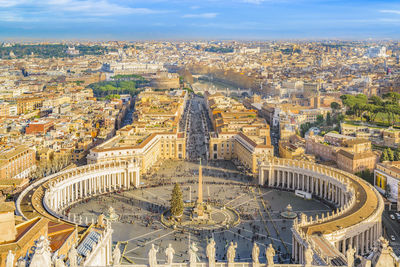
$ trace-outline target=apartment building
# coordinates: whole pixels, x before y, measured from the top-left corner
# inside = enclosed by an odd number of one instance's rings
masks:
[[[6,149],[0,151],[0,179],[23,178],[28,177],[31,172],[35,169],[35,151],[24,145],[20,145],[15,147]]]
[[[91,150],[87,158],[88,164],[107,161],[122,160],[133,161],[140,165],[141,174],[149,171],[152,166],[165,159],[182,160],[186,158],[186,137],[184,133],[178,131],[178,124],[186,103],[187,93],[181,90],[177,90],[169,92],[156,92],[147,90],[139,94],[136,101],[134,119],[133,123],[118,130],[116,136],[104,143]]]
[[[264,158],[273,155],[273,148],[270,139],[270,128],[264,119],[257,116],[257,111],[251,109],[247,109],[244,105],[233,99],[226,97],[219,93],[213,94],[206,92],[205,96],[208,112],[214,128],[214,132],[210,133],[209,154],[209,159],[220,159],[229,160],[236,159],[243,165],[253,174],[258,173],[258,163]]]
[[[384,195],[387,196],[388,200],[392,202],[397,204],[397,210],[400,211],[399,186],[400,188],[400,161],[388,162],[377,163],[374,173],[374,185],[377,190]]]

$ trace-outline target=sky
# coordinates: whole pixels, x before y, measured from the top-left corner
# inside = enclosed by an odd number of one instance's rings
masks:
[[[227,39],[250,40],[303,39],[340,39],[361,40],[370,38],[375,39],[400,39],[400,0],[249,0],[94,0],[0,0],[0,39],[4,41],[21,39],[34,40],[46,39],[63,40],[71,39],[82,40],[192,40],[201,39],[220,40]]]

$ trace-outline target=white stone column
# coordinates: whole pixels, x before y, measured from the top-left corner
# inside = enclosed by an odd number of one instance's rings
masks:
[[[88,177],[89,189],[89,195],[92,195],[93,188],[92,181],[93,178],[91,176],[89,179]]]
[[[107,182],[108,174],[105,174],[104,176],[104,180],[103,189],[104,193],[107,192]]]
[[[355,238],[355,242],[356,254],[359,254],[359,235],[356,235]]]
[[[361,241],[360,239],[361,247],[361,252],[359,253],[363,254],[364,254],[365,249],[364,251],[365,239],[365,232],[362,232],[361,235]]]
[[[136,170],[135,173],[136,177],[135,175],[136,182],[135,180],[135,187],[138,188],[140,184],[140,174],[138,170]]]

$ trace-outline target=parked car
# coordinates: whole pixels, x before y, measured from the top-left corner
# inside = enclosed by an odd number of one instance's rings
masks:
[[[390,214],[390,218],[393,220],[395,220],[395,216],[392,214]]]
[[[393,242],[394,241],[396,240],[393,234],[392,236],[391,234],[390,238]]]

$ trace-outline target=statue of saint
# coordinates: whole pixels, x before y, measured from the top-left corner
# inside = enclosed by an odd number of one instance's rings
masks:
[[[273,259],[275,255],[275,251],[272,245],[273,244],[269,244],[268,248],[266,250],[266,254],[267,262],[268,266],[273,266],[274,264],[274,259]]]
[[[308,266],[312,266],[314,252],[313,251],[309,246],[305,251],[304,253],[305,257],[305,265]]]
[[[189,252],[189,262],[192,263],[196,263],[197,261],[197,253],[198,249],[195,243],[193,242],[190,247]]]
[[[69,265],[71,267],[78,267],[77,258],[78,254],[76,249],[74,244],[73,246],[72,244],[72,246],[69,251],[68,253]]]
[[[256,242],[254,242],[252,252],[252,259],[253,263],[259,263],[259,256],[260,250]]]
[[[206,248],[206,255],[208,259],[209,263],[215,264],[215,257],[216,251],[215,247],[216,243],[215,243],[214,239],[211,239]]]
[[[228,263],[233,263],[236,256],[236,252],[237,244],[236,242],[235,244],[231,241],[227,251],[227,257]]]
[[[54,267],[66,267],[65,263],[64,262],[61,258],[57,257],[55,260],[54,265]]]
[[[388,249],[389,245],[389,241],[383,237],[380,237],[379,241],[380,241],[383,251],[384,250]]]
[[[116,245],[113,251],[113,256],[112,254],[113,262],[113,266],[118,266],[120,263],[121,256],[121,252],[118,245]]]
[[[6,267],[13,267],[14,265],[14,261],[15,255],[11,252],[13,251],[9,250],[6,258]]]
[[[46,237],[42,236],[40,236],[40,238],[36,241],[35,242],[35,246],[36,248],[30,262],[30,267],[50,267],[52,263],[51,258],[51,249],[49,245],[49,242]],[[73,267],[75,266],[70,266]]]
[[[22,257],[20,257],[17,262],[16,267],[26,267],[26,260]]]
[[[150,249],[148,254],[149,262],[149,266],[152,267],[156,267],[157,265],[157,261],[156,254],[158,253],[158,249],[155,248],[154,244],[152,244],[152,248]]]
[[[175,250],[173,248],[171,244],[170,243],[165,251],[165,253],[167,257],[167,264],[170,265],[172,264],[174,255],[175,254]]]
[[[104,216],[105,218],[104,214],[100,214],[97,219],[97,225],[100,227],[105,227],[104,220]],[[74,220],[75,222],[75,219]]]
[[[349,267],[353,267],[354,265],[354,258],[355,250],[354,248],[350,248],[346,251],[347,265]]]

